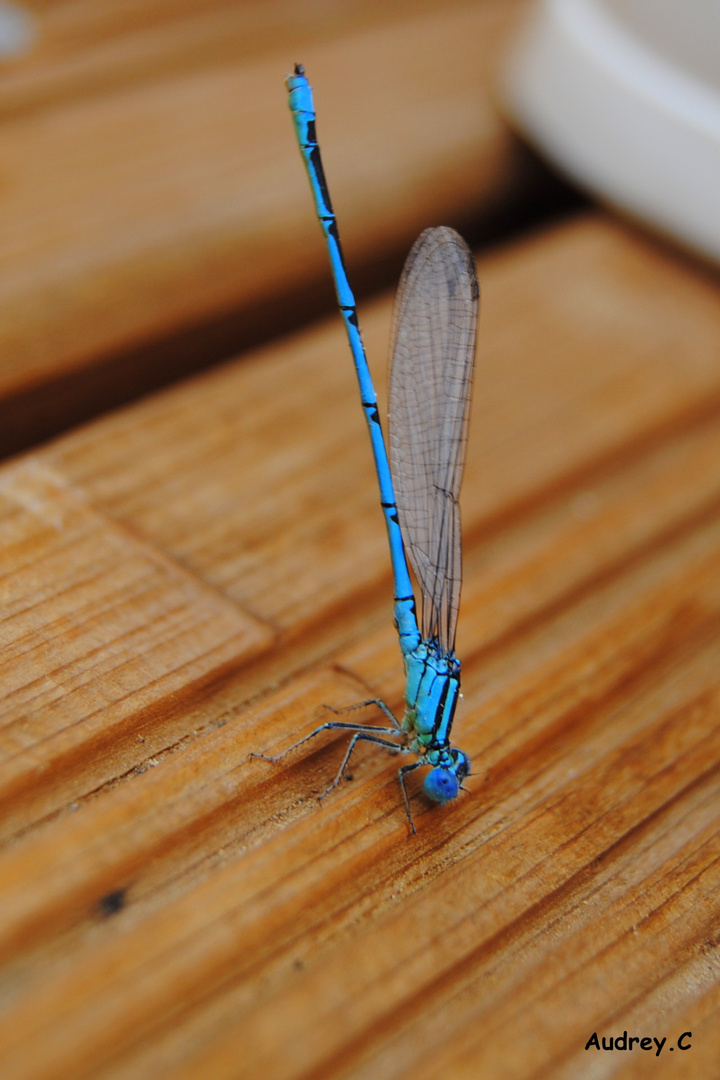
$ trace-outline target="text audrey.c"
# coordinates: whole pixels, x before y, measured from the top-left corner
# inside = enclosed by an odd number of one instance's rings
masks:
[[[600,1038],[595,1031],[585,1045],[585,1050],[593,1049],[611,1051],[630,1051],[638,1048],[643,1051],[655,1050],[655,1056],[659,1056],[667,1042],[667,1037],[660,1038],[647,1036],[628,1036],[627,1029],[620,1035]],[[666,1048],[672,1052],[676,1047],[680,1050],[687,1050],[691,1048],[692,1031],[688,1031],[681,1034],[675,1043]]]

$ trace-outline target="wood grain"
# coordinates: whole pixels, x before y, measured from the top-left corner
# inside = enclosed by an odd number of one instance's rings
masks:
[[[455,730],[475,766],[457,806],[430,809],[411,787],[418,836],[408,838],[393,760],[367,749],[354,759],[352,780],[318,806],[314,798],[333,778],[344,740],[328,735],[278,764],[250,759],[250,752],[279,749],[322,722],[327,710],[377,693],[399,707],[403,677],[391,617],[387,556],[362,418],[336,319],[75,431],[0,472],[6,509],[1,537],[9,615],[2,624],[11,685],[1,705],[34,763],[50,772],[31,797],[7,798],[9,841],[0,852],[0,1061],[8,1080],[267,1077],[620,1077],[717,1075],[720,739],[720,296],[716,279],[596,213],[506,245],[479,260],[484,304],[473,426],[463,501],[467,567],[459,637],[465,691]],[[589,1036],[623,1034],[668,1037],[664,1053],[585,1051]],[[384,353],[390,303],[386,297],[360,314],[372,357]],[[68,770],[52,748],[69,737],[77,767]],[[17,706],[42,691],[47,710],[32,717]],[[668,1051],[684,1030],[693,1032],[690,1051]]]
[[[273,644],[272,632],[97,512],[40,463],[32,461],[5,469],[0,479],[3,632],[0,797],[4,838],[91,788],[122,773],[129,746],[133,764],[145,732],[159,712],[167,712],[173,699],[201,692],[202,685],[228,665],[237,666]]]

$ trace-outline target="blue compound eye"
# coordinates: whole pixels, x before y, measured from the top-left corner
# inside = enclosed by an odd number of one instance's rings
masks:
[[[444,768],[436,767],[431,770],[424,779],[423,788],[426,796],[433,801],[441,804],[456,798],[459,790],[458,780],[453,773]]]

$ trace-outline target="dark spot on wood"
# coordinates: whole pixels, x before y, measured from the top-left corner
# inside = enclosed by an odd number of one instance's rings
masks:
[[[127,889],[120,889],[109,893],[102,897],[98,905],[100,913],[104,917],[109,917],[116,914],[122,910],[126,902]]]

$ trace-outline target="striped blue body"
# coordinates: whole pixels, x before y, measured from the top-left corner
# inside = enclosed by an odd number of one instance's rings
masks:
[[[374,457],[389,542],[394,583],[394,614],[406,675],[405,714],[399,722],[383,702],[375,700],[393,726],[388,728],[330,720],[300,742],[324,730],[342,728],[354,733],[332,788],[339,782],[357,740],[375,742],[396,753],[413,753],[418,758],[398,771],[409,823],[415,833],[405,782],[406,773],[422,766],[431,766],[423,787],[429,799],[441,803],[454,799],[471,765],[466,755],[449,742],[460,685],[460,664],[454,653],[454,638],[461,577],[458,490],[462,473],[474,355],[478,292],[472,257],[463,240],[450,228],[426,230],[416,242],[403,272],[395,315],[395,342],[391,380],[391,438],[392,472],[357,318],[355,300],[346,275],[342,250],[317,144],[312,90],[300,65],[288,79],[289,102],[300,147],[329,254],[336,291],[355,366]],[[422,634],[418,622],[406,554],[407,547],[422,593]],[[402,491],[399,511],[395,490]]]

